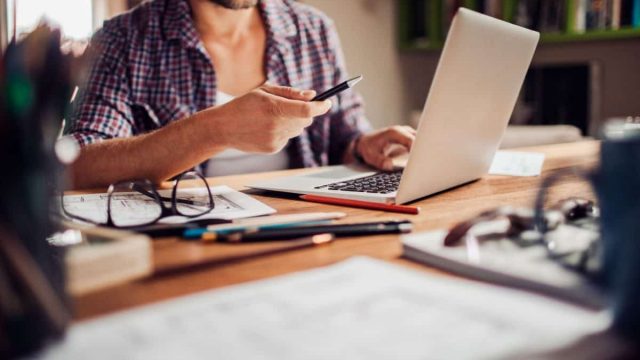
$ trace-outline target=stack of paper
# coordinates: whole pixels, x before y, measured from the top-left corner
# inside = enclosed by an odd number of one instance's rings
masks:
[[[438,277],[367,258],[354,258],[333,266],[183,298],[76,325],[70,331],[65,341],[40,354],[41,359],[373,359],[486,359],[509,358],[547,351],[566,345],[585,335],[599,331],[608,325],[608,318],[604,315],[525,293],[462,280]]]

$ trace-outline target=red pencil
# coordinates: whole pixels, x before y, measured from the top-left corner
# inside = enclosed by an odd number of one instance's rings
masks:
[[[420,208],[411,206],[389,204],[358,200],[339,198],[322,196],[318,195],[307,194],[305,195],[301,195],[300,198],[307,201],[330,204],[369,209],[410,214],[419,214]]]

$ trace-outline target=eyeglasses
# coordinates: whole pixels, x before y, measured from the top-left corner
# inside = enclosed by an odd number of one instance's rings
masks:
[[[207,181],[203,176],[193,171],[189,171],[181,174],[174,179],[170,196],[161,196],[156,187],[152,182],[146,179],[120,182],[110,185],[106,195],[89,204],[78,205],[70,203],[61,195],[60,203],[64,214],[70,218],[97,225],[129,229],[153,224],[165,217],[177,215],[192,218],[204,215],[212,211],[215,206],[214,199]],[[87,213],[96,214],[100,216],[87,217]],[[168,191],[164,190],[163,194]]]
[[[566,267],[587,275],[596,275],[600,268],[600,247],[598,222],[599,209],[591,200],[573,197],[560,201],[547,210],[543,209],[544,200],[551,185],[561,177],[566,176],[568,172],[564,171],[553,174],[544,180],[537,197],[534,209],[503,207],[484,212],[471,219],[457,224],[451,228],[444,241],[444,246],[466,245],[468,259],[473,262],[479,262],[480,241],[507,239],[522,247],[543,245],[546,250],[548,257]],[[479,234],[471,229],[500,220],[505,224],[497,230],[493,226],[490,231]]]

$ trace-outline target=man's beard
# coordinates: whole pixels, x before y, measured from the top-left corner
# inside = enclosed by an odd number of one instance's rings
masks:
[[[256,6],[258,2],[258,0],[208,0],[210,1],[217,4],[229,9],[237,10],[242,9],[247,9]]]

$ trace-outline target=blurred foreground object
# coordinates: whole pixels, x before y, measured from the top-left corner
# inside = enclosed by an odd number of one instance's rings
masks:
[[[640,130],[637,123],[632,121],[626,121],[620,124],[608,124],[605,133],[606,138],[601,147],[601,163],[600,168],[594,179],[595,187],[600,200],[601,212],[601,226],[604,250],[603,265],[603,273],[605,285],[610,293],[614,317],[614,329],[637,344],[640,343],[640,175]]]
[[[60,34],[44,26],[40,26],[18,43],[11,43],[0,58],[0,160],[4,168],[0,181],[0,358],[12,358],[32,353],[52,339],[62,336],[70,318],[64,295],[64,273],[61,252],[46,241],[47,236],[56,230],[49,217],[54,191],[57,187],[60,165],[55,156],[54,147],[63,117],[68,107],[73,81],[71,71],[72,57],[62,53],[60,49]]]

